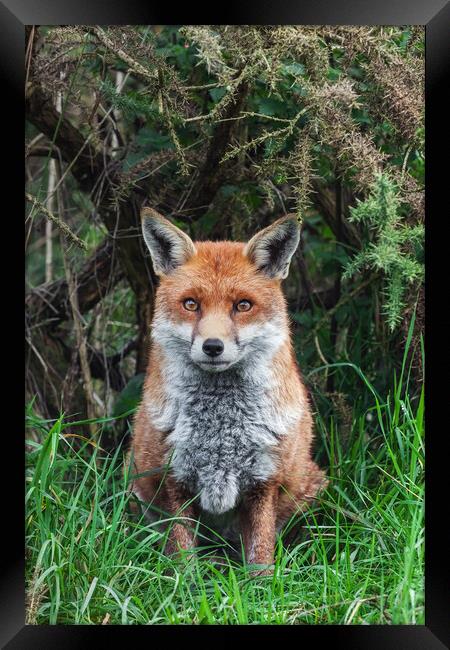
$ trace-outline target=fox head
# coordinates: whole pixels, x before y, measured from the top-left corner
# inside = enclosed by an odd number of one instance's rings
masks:
[[[194,242],[182,231],[152,209],[144,208],[142,212],[142,228],[144,238],[150,252],[155,272],[160,278],[152,327],[152,337],[168,354],[186,358],[204,371],[222,372],[242,362],[263,357],[269,358],[289,335],[285,300],[281,288],[281,280],[287,277],[291,259],[299,243],[300,227],[295,215],[284,216],[252,237],[248,243],[232,242]]]

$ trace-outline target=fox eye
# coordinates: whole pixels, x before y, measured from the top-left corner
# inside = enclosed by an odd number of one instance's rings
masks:
[[[199,308],[199,303],[195,300],[191,298],[187,298],[183,303],[184,308],[189,311],[197,311]]]
[[[252,307],[252,305],[250,301],[244,299],[244,300],[239,301],[236,305],[236,310],[240,312],[244,312],[249,311]]]

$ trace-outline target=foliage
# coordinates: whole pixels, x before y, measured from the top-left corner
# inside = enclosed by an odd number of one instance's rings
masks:
[[[375,181],[373,191],[365,201],[361,201],[350,210],[350,221],[366,225],[373,234],[375,241],[370,241],[354,257],[347,265],[343,278],[349,277],[365,268],[381,270],[386,278],[386,290],[385,313],[389,328],[393,331],[402,318],[402,311],[405,306],[404,296],[411,283],[417,287],[424,278],[423,252],[424,236],[424,228],[422,224],[412,225],[402,223],[398,193],[394,183],[386,176],[379,175]]]

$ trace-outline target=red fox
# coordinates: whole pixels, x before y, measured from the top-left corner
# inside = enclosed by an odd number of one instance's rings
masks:
[[[312,461],[311,448],[313,436],[312,418],[306,390],[300,375],[290,337],[288,314],[280,283],[287,276],[291,259],[299,243],[300,227],[294,214],[282,217],[244,243],[226,241],[194,243],[184,232],[150,208],[142,210],[142,230],[156,273],[160,278],[151,330],[151,346],[142,400],[135,418],[131,452],[134,464],[132,489],[138,498],[173,516],[181,517],[170,530],[165,552],[193,548],[198,542],[191,523],[205,516],[219,525],[224,514],[242,537],[247,564],[272,565],[277,532],[291,515],[313,499],[326,484],[323,471]]]

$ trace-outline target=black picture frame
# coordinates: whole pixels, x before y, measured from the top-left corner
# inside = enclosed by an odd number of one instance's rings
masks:
[[[448,118],[444,96],[450,59],[450,4],[442,0],[379,0],[375,2],[363,0],[270,3],[266,0],[240,6],[231,2],[215,7],[214,16],[208,7],[160,8],[130,0],[121,4],[114,0],[92,0],[88,3],[50,0],[4,0],[0,4],[1,40],[0,68],[2,75],[3,107],[7,109],[6,149],[8,156],[7,198],[11,199],[8,221],[12,225],[8,249],[14,237],[20,238],[18,225],[23,208],[23,116],[20,110],[24,86],[24,34],[26,25],[95,24],[262,24],[321,24],[402,25],[417,24],[426,26],[426,201],[429,225],[426,236],[427,294],[426,318],[427,330],[433,322],[432,341],[426,341],[427,355],[439,345],[436,355],[442,364],[450,321],[444,314],[445,293],[439,296],[437,282],[443,271],[436,268],[436,262],[446,260],[446,238],[436,225],[448,217],[447,185],[445,163],[440,163],[440,150],[448,140]],[[450,629],[447,603],[449,586],[445,550],[446,531],[445,502],[446,457],[441,447],[447,435],[446,417],[447,393],[445,380],[427,381],[426,395],[427,447],[426,520],[426,625],[374,626],[264,626],[263,633],[266,642],[279,641],[288,631],[300,643],[330,643],[333,648],[340,647],[364,649],[431,650],[448,647]],[[1,595],[0,642],[7,649],[46,648],[106,647],[107,643],[136,643],[136,636],[155,644],[155,628],[114,626],[25,626],[25,562],[23,514],[23,439],[15,424],[9,424],[3,439],[8,446],[2,460],[12,471],[2,500],[3,520],[7,525],[3,530],[5,568],[0,579]],[[198,626],[157,626],[157,633],[165,639],[187,643],[212,632]],[[3,276],[7,280],[3,295],[3,304],[17,305],[17,314],[21,313],[22,296],[11,275],[11,266],[9,261]],[[9,345],[12,360],[5,370],[8,383],[13,381],[13,367],[17,373],[16,386],[20,385],[21,371],[16,352],[22,344],[20,325],[15,333],[18,338],[17,346]],[[250,634],[254,640],[256,629],[250,626],[241,626],[237,629],[221,626],[220,637],[224,640],[237,633]],[[435,302],[430,297],[436,291],[437,298]],[[23,412],[19,403],[16,413]],[[12,192],[14,181],[19,186]],[[429,408],[432,394],[433,408]]]

